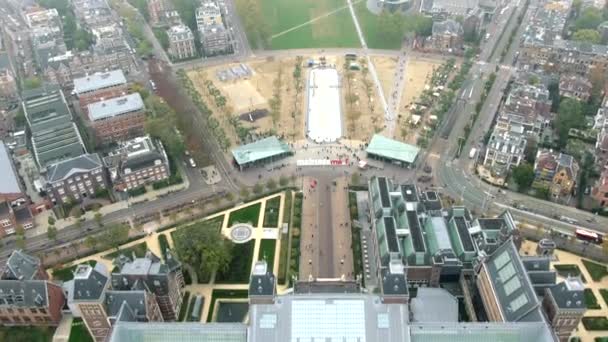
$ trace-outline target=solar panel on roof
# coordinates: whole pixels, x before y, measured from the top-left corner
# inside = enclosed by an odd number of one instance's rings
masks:
[[[514,277],[507,282],[506,282],[504,286],[505,294],[508,296],[521,287],[521,283],[518,277]]]
[[[509,308],[510,308],[512,312],[514,312],[521,308],[523,306],[528,303],[528,298],[526,294],[524,293],[523,293],[520,295],[509,304]]]
[[[514,267],[512,263],[509,263],[501,269],[498,273],[500,279],[503,283],[509,280],[516,272]]]
[[[505,251],[503,251],[500,255],[496,257],[493,261],[494,266],[498,269],[502,268],[504,265],[510,261],[510,257],[508,253]]]

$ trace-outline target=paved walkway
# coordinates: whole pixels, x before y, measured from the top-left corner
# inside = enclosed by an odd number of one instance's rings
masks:
[[[405,84],[405,80],[404,75],[406,74],[407,66],[409,62],[409,56],[407,55],[408,41],[404,39],[395,71],[393,86],[389,98],[389,112],[393,114],[392,120],[388,121],[386,127],[386,134],[389,138],[394,136],[394,130],[397,123],[395,113],[399,113],[400,105]]]

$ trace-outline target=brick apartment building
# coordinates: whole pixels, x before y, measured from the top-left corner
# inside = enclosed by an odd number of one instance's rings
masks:
[[[542,302],[542,306],[546,313],[550,324],[558,336],[561,342],[567,342],[571,334],[578,326],[586,310],[585,298],[584,293],[585,287],[580,278],[568,277],[564,281],[545,290],[545,295]]]
[[[65,160],[49,166],[46,171],[46,187],[48,195],[53,204],[80,203],[85,199],[95,197],[97,191],[108,189],[109,185],[106,175],[104,166],[98,154],[84,154],[77,157]]]
[[[97,139],[97,144],[102,145],[124,141],[144,134],[145,116],[145,108],[144,103],[139,93],[135,93],[108,99],[92,103],[88,105],[88,121]]]
[[[85,77],[74,79],[74,89],[72,93],[77,96],[80,108],[85,118],[88,116],[88,105],[98,101],[124,95],[128,89],[127,81],[121,69],[112,71],[92,74]]]
[[[97,342],[104,342],[110,332],[111,328],[104,302],[106,294],[110,284],[106,268],[100,262],[93,267],[85,264],[77,266],[74,272],[74,279],[64,284],[64,287],[68,296],[67,300],[68,306],[75,317],[81,317],[87,328],[92,338]]]
[[[65,297],[61,287],[47,280],[48,276],[42,267],[41,261],[37,258],[26,254],[19,250],[14,250],[1,270],[0,277],[0,326],[40,326],[57,325],[61,319],[63,306],[65,302]]]
[[[197,52],[196,51],[194,40],[194,36],[190,28],[184,25],[178,25],[170,28],[167,32],[169,40],[169,47],[168,52],[171,57],[177,60],[188,59],[196,56]]]
[[[148,136],[134,138],[124,143],[117,149],[104,158],[104,162],[107,166],[114,188],[119,191],[123,191],[132,189],[161,180],[167,179],[170,175],[170,168],[167,156],[161,142]]]
[[[114,262],[117,268],[111,275],[112,289],[120,291],[130,291],[145,288],[154,294],[164,321],[173,321],[177,319],[182,303],[182,292],[184,285],[184,281],[181,269],[181,263],[167,250],[164,264],[157,256],[148,251],[145,257],[130,259],[122,255],[117,258]]]

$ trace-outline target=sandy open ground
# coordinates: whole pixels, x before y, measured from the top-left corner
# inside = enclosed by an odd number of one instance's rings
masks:
[[[228,122],[228,115],[239,115],[254,109],[270,109],[269,104],[274,94],[275,83],[280,70],[282,75],[282,85],[280,94],[281,102],[280,112],[274,123],[270,115],[253,122],[242,121],[243,127],[253,127],[259,134],[272,131],[289,141],[296,141],[304,138],[306,129],[306,80],[308,68],[302,66],[302,90],[296,95],[293,73],[296,62],[295,56],[280,59],[268,58],[255,60],[245,63],[254,73],[246,79],[221,82],[216,75],[216,71],[237,65],[229,64],[190,71],[188,74],[206,102],[210,106],[235,145],[239,145],[235,130]],[[325,56],[327,64],[336,67],[340,76],[342,114],[344,125],[343,137],[354,140],[369,140],[374,133],[381,131],[384,127],[383,109],[374,83],[368,72],[354,70],[346,72],[343,68],[345,61],[343,56]],[[407,68],[406,81],[399,112],[401,124],[411,117],[407,109],[412,101],[419,96],[432,72],[433,68],[440,65],[442,61],[426,58],[410,58]],[[384,92],[390,93],[394,79],[394,70],[397,61],[396,57],[372,57]],[[228,100],[229,113],[223,112],[214,107],[213,99],[208,95],[203,80],[210,79]],[[319,60],[320,55],[302,56],[304,63],[310,59]],[[360,59],[358,63],[365,69],[365,61]]]

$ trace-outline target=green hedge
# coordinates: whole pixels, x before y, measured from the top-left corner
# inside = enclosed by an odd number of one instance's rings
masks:
[[[170,249],[170,246],[168,242],[167,236],[164,234],[160,234],[159,233],[158,238],[159,247],[161,251],[161,255],[164,261],[165,259],[166,261],[166,251]]]
[[[178,319],[179,322],[183,321],[184,318],[188,309],[188,305],[189,301],[190,293],[189,291],[185,291],[182,302],[182,305],[179,312]]]
[[[265,256],[269,271],[273,272],[274,266],[274,262],[276,247],[276,239],[262,239],[260,243],[259,253],[257,259],[258,260],[263,260]]]
[[[141,242],[141,243],[122,249],[113,252],[105,255],[102,257],[105,259],[113,260],[121,254],[126,256],[130,258],[132,257],[133,253],[135,253],[136,257],[144,257],[147,251],[147,242]]]
[[[86,327],[84,322],[79,318],[75,318],[72,322],[69,338],[68,342],[92,342],[94,341]]]
[[[73,279],[73,273],[79,264],[70,267],[59,269],[55,269],[51,272],[53,280],[55,280],[68,281]],[[93,260],[92,260],[85,262],[81,264],[87,264],[93,267],[96,265],[97,261]]]
[[[183,181],[182,177],[178,174],[179,175],[173,175],[170,177],[166,179],[154,182],[152,185],[153,189],[156,190],[168,187],[174,185],[183,183]]]
[[[604,316],[588,316],[582,318],[582,322],[585,329],[589,331],[608,330],[608,319]]]
[[[587,309],[600,309],[601,307],[597,301],[597,300],[592,290],[593,289],[586,288],[584,291],[585,304],[586,304]]]
[[[281,240],[279,255],[279,266],[277,278],[279,284],[284,285],[286,281],[287,277],[287,266],[289,262],[289,245],[291,229],[292,195],[292,191],[286,191],[285,196],[285,201],[282,222],[287,224],[288,228],[288,232],[284,235],[282,231],[280,232]]]
[[[130,197],[134,197],[142,195],[146,193],[147,191],[144,186],[141,186],[127,191],[127,192]]]
[[[276,196],[266,201],[263,223],[263,227],[278,227],[279,223],[280,200],[280,196]]]
[[[583,259],[582,260],[582,261],[585,267],[589,273],[592,279],[596,282],[601,281],[604,276],[608,275],[608,271],[606,265],[600,264],[589,260]]]

